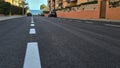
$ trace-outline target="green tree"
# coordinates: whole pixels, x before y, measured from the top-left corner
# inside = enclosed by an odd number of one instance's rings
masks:
[[[1,1],[0,2],[0,14],[9,15],[10,12],[11,4],[7,2]]]
[[[40,5],[40,9],[43,10],[47,7],[45,4],[41,4],[43,5]]]

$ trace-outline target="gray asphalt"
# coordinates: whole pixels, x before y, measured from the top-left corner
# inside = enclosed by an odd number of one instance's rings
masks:
[[[19,18],[13,19],[2,21],[0,21],[0,68],[23,68],[23,65],[25,54],[27,42],[29,41],[29,32],[28,34],[29,30],[29,25],[30,19],[26,17],[22,18]]]
[[[30,27],[31,17],[26,17],[13,19],[4,21],[0,21],[0,68],[23,68],[24,60],[26,49],[27,42],[32,41],[37,41],[39,44],[39,50],[42,68],[120,68],[120,29],[119,27],[109,26],[104,25],[105,22],[100,23],[96,21],[91,21],[92,23],[87,23],[85,22],[90,22],[86,20],[75,20],[69,19],[55,18],[35,16],[34,15],[35,27],[37,34],[35,35],[29,35],[29,31]]]

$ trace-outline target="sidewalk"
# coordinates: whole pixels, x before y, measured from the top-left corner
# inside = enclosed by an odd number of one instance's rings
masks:
[[[0,16],[0,21],[5,20],[16,18],[24,17],[25,16],[16,15],[14,16]]]
[[[84,18],[80,20],[88,20],[95,21],[99,21],[110,22],[119,22],[120,24],[120,20],[116,20],[104,19],[87,19]]]
[[[67,18],[57,17],[60,18],[65,19],[78,20],[91,21],[98,23],[105,24],[105,23],[108,24],[113,24],[120,25],[120,20],[116,20],[104,19],[93,19],[81,18]]]

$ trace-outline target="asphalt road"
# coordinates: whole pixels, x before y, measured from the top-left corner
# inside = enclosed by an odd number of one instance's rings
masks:
[[[120,27],[119,23],[111,25],[112,24],[108,22],[81,20],[66,19],[60,18],[50,18],[46,17],[34,16],[34,18],[35,26],[33,27],[30,26],[31,22],[31,17],[25,17],[13,19],[2,21],[0,21],[0,68],[23,68],[25,57],[27,47],[27,43],[30,42],[38,42],[39,45],[38,46],[40,56],[41,68],[120,68]],[[32,35],[29,34],[30,27],[31,28],[35,28],[36,30],[36,34]]]

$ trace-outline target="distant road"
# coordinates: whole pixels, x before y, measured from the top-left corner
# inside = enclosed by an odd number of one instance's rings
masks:
[[[120,25],[118,24],[111,23],[107,22],[102,22],[83,20],[77,20],[69,19],[55,18],[35,16],[33,17],[24,17],[12,19],[8,20],[0,21],[0,68],[120,68]]]

